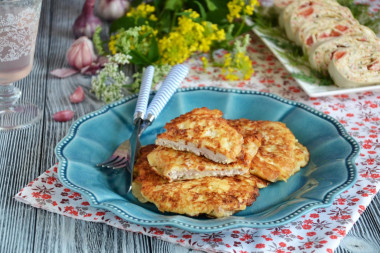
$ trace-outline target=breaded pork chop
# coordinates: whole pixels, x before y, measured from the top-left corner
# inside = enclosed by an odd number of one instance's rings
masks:
[[[225,176],[231,176],[249,174],[249,172],[253,158],[256,154],[261,144],[261,134],[255,132],[255,135],[251,135],[244,137],[244,143],[242,146],[242,150],[236,161],[228,164],[223,164],[214,162],[204,157],[198,156],[192,153],[183,151],[179,151],[169,148],[160,146],[156,147],[153,151],[148,154],[147,158],[151,167],[160,175],[166,178],[171,182],[172,181],[194,179],[210,176],[214,176],[218,177]]]
[[[256,155],[253,159],[250,172],[254,175],[269,181],[274,182],[279,180],[283,180],[285,181],[307,163],[309,155],[307,150],[304,146],[297,144],[298,142],[292,132],[288,129],[284,123],[269,121],[253,121],[246,119],[240,119],[236,120],[228,120],[229,124],[237,129],[242,134],[248,134],[255,130],[262,134],[262,143]]]
[[[207,108],[199,108],[193,110],[174,119],[165,125],[166,132],[157,136],[156,143],[158,145],[182,151],[188,151],[197,155],[201,155],[215,162],[227,164],[236,161],[241,151],[244,140],[241,134],[228,124],[226,120],[222,118],[223,113],[218,110],[211,110]]]
[[[138,159],[135,165],[135,170],[137,170],[137,176],[134,180],[132,186],[132,193],[142,202],[153,202],[161,212],[171,212],[193,216],[204,214],[216,218],[229,216],[239,211],[244,209],[255,201],[258,195],[257,179],[254,175],[227,177],[206,177],[198,179],[183,181],[170,182],[156,173],[150,166],[147,159],[147,155],[156,147],[153,144],[142,148]]]

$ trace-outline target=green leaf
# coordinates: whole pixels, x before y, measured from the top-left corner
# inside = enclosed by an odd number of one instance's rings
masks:
[[[153,1],[155,7],[156,13],[156,14],[164,8],[165,4],[165,0],[157,0]]]
[[[149,50],[148,55],[147,57],[150,62],[151,63],[152,63],[156,62],[159,58],[159,50],[157,41],[155,37],[152,37]]]
[[[213,0],[205,0],[206,3],[209,10],[211,11],[215,11],[217,8],[217,6]]]
[[[164,33],[169,33],[171,29],[171,27],[172,13],[168,11],[164,11],[162,16],[159,20],[159,31],[163,32]]]
[[[174,11],[182,8],[183,4],[182,0],[167,0],[165,4],[165,5],[164,9],[168,10],[172,10]]]
[[[196,3],[199,8],[200,12],[200,13],[202,20],[205,20],[207,16],[205,9],[202,4],[198,1],[194,1],[195,5]]]
[[[218,25],[222,24],[226,24],[227,22],[226,15],[227,17],[228,11],[229,10],[222,8],[212,11],[208,12],[207,15],[207,20],[215,24],[219,24]]]
[[[144,1],[142,0],[134,0],[129,2],[131,2],[131,7],[136,7],[142,3]]]
[[[241,24],[239,24],[237,23],[234,27],[232,31],[232,35],[233,33],[234,37],[238,37],[240,35],[251,31],[253,26],[251,26],[244,24],[241,29]],[[245,21],[240,21],[243,22]]]
[[[110,27],[109,34],[112,34],[123,28],[123,29],[127,30],[128,28],[135,27],[135,22],[134,18],[132,18],[124,16],[116,20],[112,23]]]
[[[150,62],[146,57],[136,50],[131,50],[129,54],[132,56],[131,62],[134,64],[139,65],[149,65],[150,63]]]

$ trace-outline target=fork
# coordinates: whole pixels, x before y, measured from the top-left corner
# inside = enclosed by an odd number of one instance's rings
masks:
[[[143,119],[145,115],[146,108],[148,103],[149,95],[153,78],[154,72],[154,66],[148,66],[144,72],[143,75],[139,93],[133,118],[134,129],[139,126],[136,125],[140,124]],[[110,169],[116,169],[127,168],[131,172],[129,168],[129,163],[130,157],[128,157],[129,152],[130,148],[130,137],[121,144],[117,148],[110,157],[101,163],[97,164],[97,166]],[[137,146],[139,143],[139,137],[137,140]]]
[[[131,146],[130,139],[128,139],[121,144],[108,159],[101,163],[97,164],[97,166],[104,167],[111,169],[127,169],[131,176],[129,181],[132,181],[133,176],[133,167],[136,156],[140,147],[140,136],[144,131],[157,117],[170,99],[179,85],[186,76],[188,72],[188,68],[183,65],[177,65],[172,68],[154,97],[147,110],[146,108],[148,103],[150,89],[154,71],[154,67],[150,66],[144,71],[139,95],[134,115],[134,126],[137,130],[136,148],[134,152],[131,152]]]

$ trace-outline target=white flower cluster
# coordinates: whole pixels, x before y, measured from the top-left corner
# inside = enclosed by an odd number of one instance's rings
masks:
[[[130,63],[129,62],[132,56],[121,54],[116,54],[116,55],[109,57],[109,62],[105,64],[103,69],[99,72],[97,76],[93,77],[92,82],[92,90],[95,94],[97,98],[107,103],[121,99],[124,95],[123,90],[127,88],[129,77],[125,75],[124,71],[119,67]]]

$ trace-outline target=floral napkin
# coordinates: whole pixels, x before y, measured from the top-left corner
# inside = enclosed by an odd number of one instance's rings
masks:
[[[356,161],[359,174],[356,184],[336,198],[332,206],[314,210],[298,219],[283,226],[267,229],[258,229],[248,228],[230,229],[215,233],[193,233],[172,227],[152,227],[140,226],[123,220],[111,212],[89,206],[89,202],[79,194],[63,186],[57,177],[57,164],[50,168],[40,176],[31,182],[16,195],[16,199],[29,205],[67,216],[87,221],[100,222],[128,231],[137,232],[190,248],[207,251],[224,252],[312,252],[316,250],[323,252],[333,252],[340,242],[369,204],[373,196],[379,191],[380,182],[380,92],[371,92],[316,98],[309,97],[297,84],[289,74],[273,55],[257,37],[253,36],[252,43],[248,50],[255,72],[250,81],[225,81],[219,68],[211,68],[204,69],[200,59],[192,59],[187,62],[191,70],[182,87],[211,86],[254,90],[273,93],[289,99],[304,103],[337,119],[358,142],[361,147],[360,155]]]

